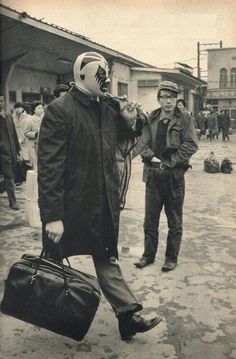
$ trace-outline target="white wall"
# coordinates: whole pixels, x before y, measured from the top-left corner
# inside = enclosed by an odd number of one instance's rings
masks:
[[[162,78],[162,76],[156,72],[138,71],[132,70],[132,79],[131,83],[132,99],[136,100],[137,102],[141,103],[142,107],[145,111],[150,112],[159,107],[160,107],[157,101],[157,87],[160,82],[161,82]],[[153,80],[157,83],[156,84],[155,86],[146,86],[138,87],[138,80]]]
[[[124,64],[118,63],[119,62],[114,62],[111,71],[112,71],[111,78],[112,78],[111,85],[111,92],[113,95],[117,95],[118,93],[118,82],[126,83],[128,86],[128,96],[130,99],[130,94],[131,88],[130,90],[131,84],[131,80],[130,67]]]
[[[226,87],[230,87],[230,69],[234,67],[236,67],[236,48],[232,49],[220,49],[212,50],[208,51],[208,89],[215,89],[219,88],[219,81],[220,77],[219,73],[221,68],[226,68],[228,72],[228,86]]]
[[[57,79],[57,75],[55,74],[37,71],[32,70],[19,67],[15,67],[9,82],[9,91],[16,91],[16,101],[21,103],[22,99],[22,92],[40,93],[41,87],[50,87],[52,95],[56,85]],[[10,104],[10,108],[12,108],[14,104]]]

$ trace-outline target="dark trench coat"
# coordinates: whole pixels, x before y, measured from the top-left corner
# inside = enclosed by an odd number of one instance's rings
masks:
[[[17,134],[13,120],[11,115],[7,113],[5,113],[5,118],[1,118],[1,121],[4,121],[5,125],[6,133],[2,130],[3,133],[0,134],[0,175],[3,171],[2,168],[4,168],[5,175],[12,178],[14,177],[14,170],[16,165],[17,157],[17,152],[18,154],[21,148],[19,143]],[[6,135],[5,137],[4,134]]]
[[[103,231],[105,214],[106,218],[106,224],[109,235],[109,255],[118,256],[117,251],[120,206],[119,195],[119,179],[116,158],[116,150],[119,145],[128,141],[134,142],[136,133],[125,122],[120,115],[118,104],[109,99],[101,100],[101,129],[98,123],[97,118],[91,107],[90,99],[74,87],[68,93],[52,102],[47,109],[41,125],[38,149],[38,169],[39,203],[41,218],[44,227],[47,222],[62,220],[64,224],[64,233],[61,241],[63,257],[79,254],[101,254],[107,245],[104,241]],[[104,198],[107,198],[109,213],[104,213]],[[54,245],[49,247],[49,252],[55,249]],[[44,242],[46,238],[45,231],[43,231]]]

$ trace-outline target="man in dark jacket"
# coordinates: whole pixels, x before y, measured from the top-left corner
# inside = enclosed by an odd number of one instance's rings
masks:
[[[228,111],[223,111],[222,118],[222,141],[225,141],[227,139],[229,142],[229,136],[228,134],[230,126],[231,123],[230,118]]]
[[[189,168],[189,160],[193,153],[197,152],[197,139],[192,117],[187,113],[181,113],[176,107],[178,88],[174,82],[164,81],[160,83],[157,95],[161,108],[155,110],[149,115],[147,124],[144,129],[138,144],[134,150],[134,156],[140,153],[144,163],[143,180],[146,184],[145,210],[144,231],[144,251],[141,259],[135,264],[137,268],[142,268],[154,262],[158,245],[158,229],[160,216],[163,206],[167,217],[168,229],[167,243],[165,257],[165,263],[162,268],[162,271],[168,271],[172,270],[176,267],[182,235],[182,217],[185,187],[184,178],[185,171]]]
[[[149,321],[133,313],[142,309],[124,280],[117,261],[118,257],[117,246],[119,223],[120,204],[119,199],[119,180],[116,156],[117,146],[127,141],[135,141],[138,122],[136,104],[125,101],[116,102],[109,97],[105,96],[109,82],[107,61],[100,54],[89,52],[80,55],[74,63],[74,74],[75,82],[69,92],[52,102],[48,107],[40,129],[38,152],[38,168],[39,204],[43,228],[43,240],[49,254],[54,257],[58,258],[57,242],[61,245],[63,257],[81,254],[91,254],[93,259],[100,286],[105,296],[110,303],[118,319],[120,333],[123,340],[129,339],[138,332],[144,332],[150,330],[160,322],[161,318],[157,317]]]
[[[5,103],[3,95],[0,95],[0,164],[1,172],[3,175],[5,188],[7,192],[9,203],[10,208],[14,210],[19,210],[19,206],[16,201],[14,181],[14,172],[17,156],[20,150],[20,146],[12,117],[9,113],[6,113],[4,109]]]
[[[201,137],[201,135],[205,133],[205,118],[203,114],[202,115],[202,111],[199,111],[199,112],[196,118],[197,126],[198,129],[200,130],[199,135],[199,140]]]
[[[210,113],[207,119],[209,134],[210,140],[215,139],[215,136],[218,137],[218,120],[216,114],[212,111],[210,111]]]

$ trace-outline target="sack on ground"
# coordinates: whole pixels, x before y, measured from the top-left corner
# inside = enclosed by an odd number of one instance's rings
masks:
[[[204,161],[204,171],[210,173],[219,173],[220,171],[220,166],[219,161],[216,160],[214,152],[212,150],[209,155]]]
[[[94,276],[79,271],[48,258],[42,257],[43,251],[40,256],[24,255],[19,261],[12,265],[5,283],[4,295],[1,304],[1,312],[24,321],[77,340],[82,340],[86,334],[93,320],[100,301],[100,291],[97,280]]]
[[[225,157],[221,163],[220,170],[223,173],[229,174],[230,173],[233,171],[232,163],[226,156],[226,159]]]

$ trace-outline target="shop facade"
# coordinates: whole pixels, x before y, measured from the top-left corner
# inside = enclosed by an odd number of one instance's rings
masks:
[[[234,48],[226,48],[208,49],[208,86],[207,90],[206,103],[212,107],[214,111],[219,112],[222,110],[228,110],[232,123],[233,127],[236,127],[236,47]]]

